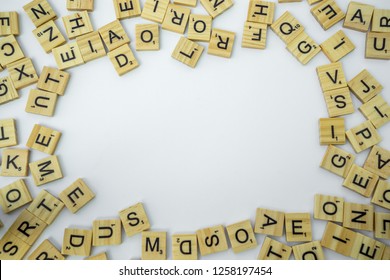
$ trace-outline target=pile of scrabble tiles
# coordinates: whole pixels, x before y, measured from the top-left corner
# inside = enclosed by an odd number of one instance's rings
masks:
[[[19,33],[18,12],[0,12],[0,71],[7,69],[9,76],[0,78],[0,105],[19,98],[18,90],[36,83],[37,89],[31,89],[25,112],[51,117],[54,113],[58,97],[64,95],[71,76],[65,70],[107,55],[120,76],[140,66],[130,46],[130,40],[120,21],[139,16],[154,23],[135,25],[135,51],[159,51],[160,25],[162,29],[184,34],[188,25],[187,35],[180,38],[172,54],[173,58],[191,67],[195,67],[204,50],[199,41],[208,43],[208,54],[231,58],[236,33],[212,27],[213,19],[234,5],[232,0],[199,0],[208,15],[191,14],[191,8],[199,4],[194,0],[146,0],[142,10],[140,0],[113,0],[117,19],[94,31],[88,13],[94,10],[94,0],[66,0],[68,10],[77,12],[62,18],[69,42],[62,35],[55,21],[57,16],[48,0],[35,0],[25,5],[24,9],[36,28],[33,33],[45,52],[53,54],[58,68],[44,67],[38,76],[31,59],[25,56],[17,40]],[[268,26],[286,45],[286,49],[304,66],[322,51],[331,62],[316,68],[329,116],[319,120],[320,144],[329,146],[320,167],[344,178],[343,186],[368,198],[377,206],[390,210],[390,184],[387,180],[390,176],[390,151],[378,146],[381,139],[377,129],[389,122],[390,106],[380,94],[383,88],[373,75],[364,69],[348,83],[340,60],[356,47],[341,29],[319,45],[305,31],[304,26],[288,11],[274,21],[275,2],[250,0],[242,38],[242,48],[266,49]],[[286,213],[269,209],[257,209],[255,222],[247,220],[226,226],[220,225],[198,230],[193,234],[175,234],[171,236],[173,259],[198,260],[198,249],[202,256],[228,250],[230,246],[237,253],[257,247],[256,234],[267,235],[261,247],[258,259],[265,260],[289,259],[292,253],[295,259],[324,259],[323,247],[356,259],[390,259],[390,247],[379,241],[354,230],[372,231],[377,239],[390,239],[390,212],[374,212],[374,206],[353,203],[338,197],[319,194],[315,196],[313,218],[328,222],[321,241],[312,241],[311,213]],[[44,189],[33,199],[25,180],[21,179],[0,189],[0,203],[5,214],[27,206],[0,239],[0,259],[23,259],[47,227],[51,225],[65,207],[74,214],[91,202],[95,196],[94,191],[80,178],[61,192],[58,198]],[[32,260],[64,260],[66,255],[83,256],[87,259],[107,259],[107,253],[91,256],[93,247],[119,245],[122,241],[122,228],[128,237],[142,233],[142,259],[167,259],[167,233],[150,231],[151,225],[143,204],[139,203],[119,211],[117,219],[92,221],[92,229],[64,228],[62,249],[58,249],[48,238],[27,256]],[[40,186],[62,178],[61,164],[55,153],[62,132],[37,124],[32,128],[26,147],[45,153],[49,156],[35,162],[29,162],[30,149],[2,149],[18,145],[15,119],[0,119],[0,146],[2,153],[1,176],[26,177],[31,172],[35,185]],[[367,33],[365,55],[369,59],[390,59],[390,10],[382,10],[363,3],[351,2],[345,14],[334,0],[308,0],[312,14],[325,31],[344,19],[344,27]],[[343,116],[355,113],[350,91],[363,103],[359,109],[367,120],[360,125],[346,131]],[[335,146],[346,143],[347,138],[357,154],[371,148],[363,167],[354,164],[355,155]],[[274,239],[285,235],[287,243],[299,243],[293,247]],[[299,0],[279,0],[279,3],[300,2]]]

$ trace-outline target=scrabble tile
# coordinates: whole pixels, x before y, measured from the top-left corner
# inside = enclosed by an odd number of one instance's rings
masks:
[[[314,218],[317,219],[343,223],[344,205],[344,199],[339,197],[324,195],[317,194],[315,195]]]
[[[0,104],[4,104],[19,98],[19,95],[17,90],[16,90],[10,77],[3,77],[1,78],[0,79]],[[1,146],[1,137],[0,138],[0,148]],[[0,128],[1,130],[1,126]],[[0,135],[1,136],[1,132]]]
[[[374,204],[384,208],[390,210],[390,182],[385,181],[380,179],[370,202]]]
[[[8,231],[10,232],[18,238],[26,243],[31,246],[35,243],[35,242],[40,236],[47,226],[48,225],[27,210],[23,210],[21,213],[11,226]]]
[[[204,256],[228,250],[228,246],[224,227],[221,225],[206,228],[196,231],[200,252],[202,256]]]
[[[160,48],[160,34],[159,25],[157,24],[136,24],[135,28],[136,30],[136,51],[153,50],[159,50]]]
[[[311,12],[314,17],[318,22],[324,30],[326,30],[333,26],[343,19],[344,19],[345,15],[344,13],[337,4],[334,0],[325,0],[319,3],[311,9]]]
[[[98,31],[106,46],[109,52],[114,50],[123,45],[130,43],[130,40],[123,27],[120,22],[121,21],[116,20],[100,28],[99,29]]]
[[[142,252],[141,259],[144,260],[166,260],[166,250],[167,236],[166,238],[167,233],[165,232],[157,232],[146,231],[142,232]]]
[[[346,178],[349,171],[353,164],[355,160],[355,156],[352,154],[343,150],[332,145],[329,145],[321,163],[321,167],[335,174],[344,178]]]
[[[60,165],[57,156],[49,156],[49,157],[39,160],[29,164],[30,169],[36,186],[40,186],[48,183],[62,178],[63,177]]]
[[[359,109],[360,111],[366,118],[368,120],[374,125],[374,127],[378,129],[390,121],[390,105],[384,100],[382,96],[378,95],[377,95],[369,101],[362,105]]]
[[[301,242],[312,241],[311,218],[309,213],[286,213],[285,216],[286,238],[287,242]]]
[[[385,248],[383,253],[382,260],[390,260],[390,246],[386,246],[386,248]]]
[[[217,29],[213,29],[211,35],[211,37],[208,50],[208,54],[219,56],[226,58],[230,58],[232,53],[235,37],[235,33],[229,31]]]
[[[28,260],[65,260],[65,258],[57,248],[47,239],[46,239],[34,250],[28,258]]]
[[[348,6],[348,8],[344,22],[343,27],[346,28],[352,29],[357,31],[366,32],[368,31],[370,26],[372,17],[374,10],[374,6],[356,2],[350,2]]]
[[[70,78],[70,74],[64,71],[62,71],[58,69],[45,66],[43,69],[39,79],[37,87],[39,89],[55,93],[62,96],[64,94]]]
[[[348,85],[351,90],[359,100],[363,103],[365,103],[374,97],[382,91],[383,87],[366,69],[363,70],[349,82],[348,81]]]
[[[370,231],[374,231],[374,207],[371,205],[360,204],[354,203],[344,202],[344,214],[343,227],[354,229]]]
[[[374,9],[372,21],[372,25],[371,30],[373,32],[390,32],[390,9]]]
[[[372,125],[370,121],[366,121],[361,124],[347,131],[346,134],[347,137],[355,151],[355,152],[360,153],[360,152],[369,148],[377,144],[381,141],[381,138],[374,126]]]
[[[333,63],[317,67],[316,69],[320,84],[323,92],[336,89],[343,88],[347,87],[347,84],[342,65],[340,62],[335,62],[337,63]]]
[[[101,253],[97,255],[85,258],[84,260],[108,260],[107,254],[104,252],[102,253]]]
[[[14,35],[8,35],[10,36],[2,37],[0,40],[0,62],[3,67],[4,67],[20,59],[24,58],[24,54],[17,40]]]
[[[382,33],[368,32],[367,35],[366,39],[366,43],[365,58],[380,59],[390,60],[390,33]]]
[[[201,41],[208,42],[210,41],[212,26],[212,17],[207,15],[190,14],[188,26],[188,39],[195,41]]]
[[[139,66],[139,64],[132,51],[129,45],[127,44],[126,44],[108,53],[108,56],[119,76],[121,76],[133,70]]]
[[[62,134],[60,132],[50,128],[42,126],[38,124],[35,124],[33,129],[30,135],[27,143],[26,146],[33,149],[52,155],[54,154]]]
[[[19,208],[32,201],[32,198],[28,188],[23,180],[18,180],[0,189],[0,200],[3,212],[7,214]]]
[[[25,111],[29,113],[41,115],[46,116],[53,116],[54,114],[55,109],[58,95],[54,93],[44,91],[40,90],[32,89],[29,94],[28,100],[26,106]]]
[[[378,146],[373,146],[366,160],[363,168],[379,176],[384,179],[388,179],[390,176],[390,151],[385,149]]]
[[[70,11],[84,11],[82,10],[93,11],[94,9],[94,0],[67,0],[67,9]]]
[[[267,25],[265,24],[259,23],[245,22],[243,35],[242,42],[242,47],[247,48],[264,49],[266,48],[267,30]]]
[[[129,207],[119,212],[119,215],[122,222],[123,227],[127,236],[130,237],[136,234],[150,229],[150,225],[149,220],[145,211],[142,202],[137,204]]]
[[[173,4],[169,4],[167,9],[166,14],[162,23],[162,29],[167,30],[181,34],[184,34],[189,18],[191,11],[189,8]]]
[[[289,52],[300,62],[304,65],[305,65],[313,59],[317,54],[321,52],[321,48],[320,47],[306,32],[302,31],[295,38],[290,41],[286,47]]]
[[[308,4],[311,5],[315,4],[323,0],[307,0]]]
[[[47,0],[34,0],[23,6],[23,8],[35,26],[38,27],[47,22],[56,19],[57,17],[56,13],[54,11]]]
[[[32,247],[26,243],[9,232],[6,232],[0,241],[0,259],[3,260],[22,260],[25,255],[27,251]]]
[[[292,250],[292,248],[282,243],[272,239],[268,237],[265,237],[263,244],[257,259],[260,260],[288,260],[291,254]]]
[[[342,118],[323,118],[319,120],[320,138],[320,145],[336,145],[345,144],[346,140],[345,139],[345,126],[344,119]]]
[[[79,12],[66,16],[62,17],[63,23],[65,27],[66,33],[69,39],[73,39],[79,36],[89,33],[93,31],[93,28],[87,11],[81,11],[83,12]]]
[[[72,43],[67,44],[53,49],[53,54],[58,67],[60,70],[64,70],[70,68],[80,65],[84,63],[81,52],[76,42],[72,42]]]
[[[366,197],[371,197],[373,191],[379,179],[379,176],[355,164],[354,163],[343,183],[343,187],[344,186]]]
[[[270,210],[268,209],[258,208],[256,211],[256,216],[254,230],[255,233],[268,235],[275,236],[281,236],[283,235],[284,227],[284,223],[285,213],[277,211]]]
[[[269,25],[271,25],[273,22],[275,10],[275,3],[271,2],[256,0],[250,0],[248,10],[247,17],[247,21],[252,22],[263,23]]]
[[[321,242],[322,246],[345,256],[350,256],[356,239],[358,234],[353,231],[338,225],[331,222],[327,223]]]
[[[233,0],[200,0],[200,2],[207,12],[214,18],[223,13],[231,7],[233,6]]]
[[[26,87],[37,82],[38,80],[38,76],[35,69],[31,59],[29,58],[24,58],[20,60],[19,60],[8,65],[8,70],[11,78],[16,89],[21,89]]]
[[[66,228],[64,232],[63,242],[62,247],[61,254],[65,255],[80,256],[90,256],[92,244],[92,230],[75,229],[71,228]]]
[[[162,24],[167,9],[170,2],[170,0],[146,0],[144,4],[144,7],[141,14],[141,17],[148,20],[158,23]]]
[[[385,213],[375,212],[375,238],[388,239],[390,239],[390,213]]]
[[[177,234],[172,236],[172,250],[173,260],[197,260],[198,258],[198,254],[197,239],[196,234]]]
[[[83,59],[85,63],[105,56],[106,55],[106,51],[103,44],[102,40],[98,32],[96,31],[95,31],[76,38],[76,42],[80,50]]]
[[[78,179],[58,195],[60,199],[65,205],[73,214],[77,212],[92,200],[95,196],[95,195],[82,179]]]
[[[28,168],[29,154],[29,150],[25,149],[4,149],[2,152],[2,160],[1,171],[0,176],[20,177],[24,177],[28,176]]]
[[[27,209],[31,213],[40,219],[48,225],[52,224],[61,212],[64,206],[64,204],[56,197],[47,191],[43,189],[34,199]]]
[[[1,120],[0,121],[0,148],[8,147],[17,145],[17,137],[16,133],[15,120],[13,119],[3,119]]]
[[[0,12],[0,36],[15,35],[19,35],[19,22],[18,13],[14,11],[12,12]]]
[[[66,39],[58,28],[55,22],[51,20],[44,24],[33,30],[33,34],[40,44],[46,53],[50,53],[53,49],[66,43]]]
[[[176,4],[187,6],[195,7],[197,5],[197,1],[199,0],[173,0],[173,3]]]
[[[295,259],[298,260],[325,260],[324,254],[322,248],[322,247],[319,241],[313,241],[315,242],[303,243],[305,244],[296,245],[292,247]]]
[[[172,57],[177,60],[193,68],[195,68],[198,61],[203,52],[204,48],[200,45],[195,42],[193,42],[184,37],[181,37],[174,50],[172,54]]]
[[[278,0],[278,3],[289,3],[298,2],[302,2],[302,0]]]
[[[257,243],[255,235],[250,220],[246,220],[241,222],[240,222],[227,226],[226,228],[232,249],[234,253],[239,253],[257,247]]]
[[[115,10],[116,18],[119,19],[124,19],[129,18],[136,17],[141,15],[141,8],[140,1],[138,0],[115,0],[113,1]]]
[[[349,89],[347,86],[346,87],[337,89],[328,91],[323,92],[329,116],[330,117],[337,117],[354,113],[355,110],[354,107]]]
[[[93,221],[93,246],[121,245],[122,241],[122,230],[121,223],[120,219],[113,219],[111,220],[97,220]]]
[[[355,45],[353,43],[348,37],[342,30],[340,30],[337,32],[324,42],[320,45],[322,50],[331,62],[336,62],[338,61],[351,52],[355,49]]]
[[[286,44],[290,42],[297,36],[302,32],[304,31],[304,26],[289,12],[287,11],[281,15],[271,26],[271,28],[280,39]]]
[[[350,257],[360,260],[381,260],[386,247],[386,245],[374,239],[359,233],[356,233],[357,237],[354,244],[351,252]]]

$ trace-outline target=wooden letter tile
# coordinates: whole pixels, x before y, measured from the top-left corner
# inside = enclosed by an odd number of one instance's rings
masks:
[[[92,230],[88,230],[76,229],[66,228],[64,233],[62,248],[61,254],[65,255],[82,256],[90,256],[91,249],[92,245]]]
[[[70,11],[84,11],[82,10],[93,11],[94,9],[94,0],[67,0],[67,9]]]
[[[23,6],[23,8],[35,26],[38,27],[47,22],[51,20],[53,20],[57,18],[57,17],[54,11],[50,5],[47,0],[35,0]]]
[[[16,89],[21,89],[26,87],[37,82],[38,80],[38,76],[35,69],[31,59],[29,58],[24,58],[22,59],[17,61],[13,63],[8,65],[8,68],[10,76]]]
[[[172,57],[177,60],[193,68],[195,68],[198,61],[204,49],[203,46],[191,41],[184,37],[181,37],[175,49],[172,54]]]
[[[197,5],[197,1],[199,0],[173,0],[173,3],[181,5],[195,7]]]
[[[84,35],[79,37],[77,37],[76,41],[81,53],[83,59],[86,63],[95,59],[97,59],[102,57],[106,55],[106,51],[103,44],[102,40],[99,34],[100,33],[96,31]]]
[[[252,22],[263,23],[269,25],[271,25],[273,22],[275,10],[275,3],[271,2],[256,0],[250,0],[249,4],[247,17],[247,21]]]
[[[121,245],[122,241],[122,232],[121,221],[118,219],[114,219],[112,220],[95,220],[93,223],[93,246]]]
[[[339,62],[335,63],[330,64],[317,67],[317,73],[320,83],[323,92],[324,92],[336,89],[343,88],[347,87],[347,84],[342,66],[343,65]]]
[[[55,48],[64,44],[66,41],[65,37],[64,37],[54,21],[50,21],[38,27],[37,29],[33,30],[33,33],[36,38],[46,53],[50,52]]]
[[[79,36],[89,33],[93,31],[93,28],[87,11],[81,11],[83,12],[79,12],[63,17],[62,18],[65,27],[66,33],[69,39],[73,39]]]
[[[45,190],[42,190],[34,199],[33,201],[27,209],[31,213],[40,219],[44,222],[49,225],[53,223],[62,210],[64,205],[60,200]]]
[[[366,197],[370,197],[379,179],[379,176],[355,164],[353,164],[346,178],[343,183],[343,187],[344,186]]]
[[[1,78],[0,79],[0,104],[4,104],[19,98],[19,95],[17,90],[16,90],[10,77],[3,77]],[[0,148],[1,146],[1,136],[0,138]],[[1,131],[0,132],[0,137],[1,135]],[[1,124],[1,120],[0,122]]]
[[[64,256],[61,253],[48,239],[46,239],[34,250],[28,258],[28,260],[65,260]]]
[[[84,63],[80,49],[76,42],[72,42],[72,43],[67,44],[53,49],[52,51],[58,67],[60,70],[64,70],[73,67],[80,65]]]
[[[286,238],[287,242],[299,242],[312,241],[311,218],[309,213],[286,213],[285,216]]]
[[[379,180],[373,196],[371,202],[372,203],[387,209],[390,210],[390,182],[385,181],[383,180]]]
[[[61,71],[58,69],[45,66],[43,69],[39,79],[37,87],[42,90],[43,90],[55,93],[62,96],[64,93],[70,78],[70,74],[64,71]]]
[[[108,56],[114,67],[119,76],[121,76],[133,70],[139,66],[139,64],[134,55],[129,45],[127,44],[126,44],[108,53]]]
[[[336,62],[338,61],[351,52],[355,49],[355,45],[352,42],[342,30],[340,30],[320,45],[322,50],[331,62]]]
[[[22,260],[25,255],[27,251],[32,247],[26,243],[9,232],[6,232],[0,241],[0,259],[3,260]]]
[[[114,6],[117,20],[118,19],[124,19],[129,18],[136,17],[141,15],[141,8],[140,1],[138,0],[114,0]]]
[[[247,220],[227,226],[226,228],[231,245],[234,253],[239,253],[257,247],[257,243],[255,235],[250,220]]]
[[[129,207],[119,212],[119,215],[122,222],[123,227],[127,236],[130,237],[136,234],[150,229],[150,225],[149,220],[145,211],[142,202],[137,204]]]
[[[235,33],[229,31],[217,29],[213,29],[211,35],[211,37],[208,50],[208,54],[210,54],[227,58],[230,58],[232,53],[234,41],[235,39]]]
[[[23,149],[5,149],[2,153],[2,160],[1,171],[0,175],[3,176],[19,177],[23,177],[28,176],[28,168],[29,154],[29,150]]]
[[[364,169],[365,169],[373,173],[378,175],[382,178],[387,179],[390,177],[390,151],[385,149],[378,146],[374,146],[371,150],[370,153],[367,158],[364,165]]]
[[[159,25],[157,24],[136,24],[135,28],[136,30],[136,50],[138,51],[149,50],[159,50],[160,48],[160,38],[159,40],[160,34]]]
[[[367,149],[377,144],[381,141],[381,138],[379,134],[375,128],[370,121],[367,121],[347,131],[346,134],[347,137],[355,151],[355,152],[359,153],[366,149]]]
[[[289,52],[300,62],[304,65],[305,65],[313,59],[317,54],[321,52],[321,48],[320,47],[306,32],[302,31],[295,38],[290,41],[286,47]]]
[[[384,250],[382,258],[382,260],[390,260],[390,246],[387,246]]]
[[[146,0],[144,4],[144,7],[141,14],[141,17],[148,20],[158,23],[162,24],[167,9],[170,2],[170,0]]]
[[[100,28],[99,29],[98,31],[107,48],[109,52],[123,45],[130,43],[130,40],[119,20],[116,20]]]
[[[386,33],[390,32],[390,9],[375,9],[373,13],[372,24],[371,31],[374,32],[386,32]]]
[[[285,44],[289,43],[304,30],[304,26],[289,12],[287,10],[283,15],[278,18],[271,26],[271,28]]]
[[[345,144],[346,140],[345,139],[345,123],[343,118],[323,118],[319,120],[320,136],[320,145],[332,145],[330,144],[336,145]]]
[[[188,8],[173,4],[169,4],[162,25],[162,29],[168,30],[174,32],[181,34],[184,34],[188,21],[191,10]]]
[[[323,252],[322,247],[319,241],[313,241],[315,242],[304,243],[306,244],[297,245],[292,247],[295,259],[298,260],[325,260],[325,258]]]
[[[188,28],[188,39],[196,41],[203,41],[208,42],[210,41],[212,26],[212,17],[207,15],[200,15],[190,14]]]
[[[59,179],[63,178],[62,172],[59,163],[57,156],[50,156],[48,157],[40,160],[29,164],[30,169],[36,186],[40,186]]]
[[[361,106],[359,109],[362,114],[374,125],[374,127],[378,129],[390,121],[390,105],[384,100],[382,96],[378,95],[377,95],[369,101]]]
[[[336,3],[334,0],[324,0],[312,8],[311,11],[312,14],[324,30],[328,29],[340,21],[345,17],[345,15],[338,5]]]
[[[59,141],[61,137],[61,132],[54,130],[53,129],[36,124],[33,129],[26,145],[28,147],[48,154],[53,155],[55,151]]]
[[[19,35],[19,24],[18,13],[16,12],[0,12],[0,36],[15,35]]]
[[[348,85],[351,90],[359,100],[363,103],[365,103],[374,97],[382,91],[383,87],[365,68],[363,71],[362,71],[348,83]]]
[[[25,111],[29,113],[41,115],[46,116],[53,116],[54,114],[55,109],[58,95],[54,93],[44,91],[40,90],[32,89],[30,92],[26,106]]]
[[[242,42],[242,47],[247,48],[264,49],[266,48],[267,30],[267,25],[265,24],[259,23],[245,22],[243,35]]]
[[[104,252],[102,253],[101,253],[97,255],[88,257],[83,260],[108,260],[107,254]]]
[[[7,214],[32,201],[31,195],[24,181],[25,180],[18,180],[11,184],[4,187],[0,189],[0,200],[3,212]]]
[[[389,60],[390,58],[390,33],[382,33],[368,32],[367,35],[366,40],[366,44],[365,57],[367,58],[378,59],[382,59]]]
[[[17,138],[15,125],[15,121],[12,119],[2,119],[4,120],[0,120],[0,148],[8,147],[17,145]]]
[[[142,232],[142,252],[141,259],[144,260],[166,260],[166,253],[167,233],[165,232],[158,232],[144,231],[146,232]]]
[[[1,38],[0,41],[0,62],[3,67],[4,67],[20,59],[24,58],[24,54],[19,44],[14,35],[9,35],[9,36]]]
[[[381,260],[386,247],[386,245],[374,239],[359,233],[356,233],[357,236],[353,246],[352,251],[350,255],[350,257],[360,260]]]
[[[256,233],[275,236],[282,236],[284,231],[284,221],[285,215],[283,212],[275,211],[261,208],[257,208],[256,215],[254,231]]]
[[[349,89],[348,87],[323,92],[329,116],[330,117],[337,117],[354,113],[355,110],[354,107]]]
[[[375,212],[375,238],[388,239],[389,241],[390,237],[390,213],[383,213]]]
[[[348,6],[348,8],[346,16],[344,22],[343,27],[352,29],[357,31],[366,32],[368,31],[370,26],[372,17],[374,10],[374,6],[356,2],[350,2]]]
[[[338,225],[331,222],[328,222],[322,237],[321,244],[324,247],[334,251],[345,256],[350,256],[356,239],[358,234],[353,231]]]
[[[332,145],[329,145],[321,164],[321,167],[335,174],[344,178],[346,178],[355,160],[355,156],[354,155],[343,150]]]
[[[268,237],[265,237],[262,247],[258,256],[258,260],[288,260],[290,257],[292,250],[292,248],[282,243],[272,239]]]
[[[83,207],[91,201],[95,196],[95,195],[82,179],[77,179],[74,183],[64,190],[58,195],[61,200],[65,205],[73,214],[77,212]]]
[[[343,223],[344,205],[344,199],[339,197],[316,194],[315,197],[314,218],[317,219]]]
[[[198,252],[197,239],[196,234],[178,234],[172,236],[172,248],[173,260],[197,260],[198,258]]]
[[[213,227],[201,229],[196,232],[199,246],[201,255],[204,256],[228,250],[228,246],[224,227],[222,225],[218,225]]]
[[[373,231],[374,229],[374,207],[371,205],[360,204],[345,202],[344,205],[344,217],[343,226],[347,228],[362,230]]]
[[[200,2],[202,5],[210,15],[211,16],[214,18],[221,14],[233,6],[233,0],[200,0]]]

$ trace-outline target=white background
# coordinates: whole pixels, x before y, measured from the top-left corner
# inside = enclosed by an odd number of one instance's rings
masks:
[[[343,187],[341,178],[318,167],[327,148],[319,145],[318,119],[328,115],[315,70],[317,66],[330,63],[322,52],[306,66],[302,66],[285,48],[284,43],[269,29],[266,50],[243,49],[240,45],[249,1],[236,1],[232,8],[214,20],[213,27],[237,32],[232,58],[226,59],[207,54],[207,46],[196,68],[192,69],[171,58],[171,54],[181,35],[161,29],[161,51],[135,53],[141,67],[121,77],[117,75],[109,59],[105,57],[69,70],[71,80],[65,95],[59,98],[55,116],[50,118],[24,112],[30,87],[20,91],[20,99],[0,107],[0,119],[16,118],[20,148],[24,147],[33,126],[37,123],[59,130],[63,135],[56,151],[64,174],[64,179],[36,188],[30,175],[26,180],[34,197],[43,188],[57,195],[78,178],[83,178],[97,195],[93,201],[74,215],[65,208],[58,218],[43,234],[32,249],[48,238],[60,249],[65,227],[91,228],[94,219],[117,218],[119,210],[143,201],[152,226],[151,231],[168,231],[168,257],[171,258],[170,235],[181,233],[192,233],[201,228],[220,224],[227,225],[247,219],[254,221],[256,208],[261,207],[287,212],[313,212],[315,194],[339,195],[352,202],[369,204],[369,200]],[[384,85],[383,97],[389,102],[389,61],[364,59],[365,33],[343,29],[356,46],[356,50],[341,60],[349,81],[365,67]],[[22,34],[17,38],[26,55],[32,58],[38,74],[45,65],[56,66],[53,56],[45,53],[30,31],[36,29],[21,7],[30,1],[14,1],[0,0],[0,11],[19,11]],[[342,28],[341,22],[325,32],[310,13],[310,7],[305,1],[301,3],[277,4],[275,19],[288,10],[302,22],[307,32],[317,43],[321,43]],[[141,255],[141,235],[129,238],[124,235],[121,246],[93,248],[92,255],[107,251],[110,259],[138,259]],[[116,19],[112,1],[95,0],[95,10],[90,16],[95,30]],[[259,247],[239,254],[228,251],[208,256],[200,259],[256,259],[265,236],[257,235]],[[131,47],[135,51],[135,24],[149,22],[139,17],[121,21],[131,39]],[[365,120],[357,109],[362,104],[353,96],[356,112],[346,117],[347,130]],[[312,220],[314,240],[321,240],[326,221]],[[59,17],[73,13],[66,10],[66,0],[50,2]],[[378,131],[383,138],[381,146],[390,150],[390,126],[386,125]],[[1,229],[1,236],[20,213],[20,209],[8,215],[0,214],[6,228]],[[388,1],[378,0],[359,0],[382,8],[390,8]],[[341,259],[345,258],[324,248],[326,259]],[[35,150],[31,154],[31,162],[48,156]],[[0,177],[0,188],[18,179]],[[362,165],[369,152],[365,151],[357,156],[357,163]],[[349,1],[339,1],[338,3],[345,13]],[[193,13],[206,14],[200,3]],[[66,35],[60,18],[56,23]],[[341,147],[352,152],[351,146],[347,144]],[[0,76],[8,75],[5,70]],[[285,242],[284,237],[277,239]],[[386,211],[377,207],[377,211]],[[362,233],[372,236],[370,232]]]

